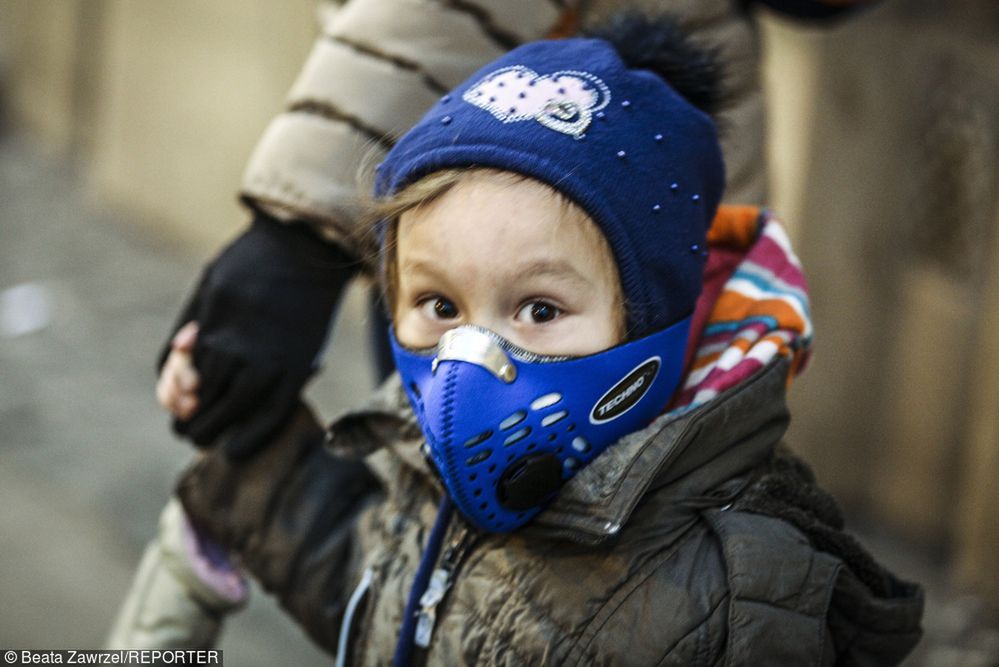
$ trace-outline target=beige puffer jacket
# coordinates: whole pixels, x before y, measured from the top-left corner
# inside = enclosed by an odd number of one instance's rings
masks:
[[[728,68],[724,76],[732,101],[718,117],[728,175],[726,201],[764,203],[766,167],[763,163],[763,104],[759,88],[757,37],[740,0],[352,0],[326,13],[322,33],[287,98],[285,111],[272,120],[251,156],[242,182],[241,197],[279,218],[311,220],[324,235],[348,250],[354,248],[354,231],[363,197],[370,189],[365,176],[398,136],[410,128],[441,95],[517,44],[599,22],[615,11],[630,8],[673,13],[689,26],[694,41],[717,52]]]

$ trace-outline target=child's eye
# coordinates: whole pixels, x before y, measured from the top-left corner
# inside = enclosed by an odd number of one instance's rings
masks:
[[[425,315],[433,319],[454,319],[458,317],[459,313],[458,309],[453,302],[446,298],[441,296],[433,296],[424,299],[419,303],[419,307],[423,311]]]
[[[522,319],[526,318],[533,323],[547,323],[557,318],[562,312],[559,308],[545,301],[534,301],[524,305],[517,314],[517,319]]]

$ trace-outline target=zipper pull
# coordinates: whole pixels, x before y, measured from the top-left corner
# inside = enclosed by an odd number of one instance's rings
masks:
[[[457,566],[466,553],[470,545],[475,540],[475,536],[465,525],[444,551],[439,567],[432,574],[428,585],[420,599],[421,608],[417,615],[417,622],[414,634],[414,644],[422,648],[428,648],[431,641],[436,620],[436,608],[444,599],[453,582],[453,576]]]
[[[422,648],[428,648],[431,640],[436,619],[436,607],[443,599],[451,584],[451,568],[439,567],[433,573],[427,588],[420,598],[421,609],[418,614],[415,632],[415,644]]]

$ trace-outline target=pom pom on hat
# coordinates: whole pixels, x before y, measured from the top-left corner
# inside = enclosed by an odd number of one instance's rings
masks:
[[[442,98],[389,152],[378,171],[374,195],[388,198],[431,172],[455,167],[488,167],[519,173],[547,184],[580,206],[604,232],[614,254],[629,312],[629,338],[637,338],[674,324],[692,312],[701,288],[706,233],[720,200],[726,178],[714,122],[658,74],[644,67],[655,67],[654,54],[629,64],[612,44],[599,37],[534,42],[521,46],[486,66]],[[660,56],[680,42],[667,36],[659,39]],[[687,94],[703,103],[705,95],[680,84]],[[672,57],[674,62],[694,62],[689,55]]]
[[[629,69],[647,69],[657,74],[679,94],[694,106],[712,117],[727,103],[722,85],[722,68],[716,51],[696,46],[674,18],[668,15],[652,18],[636,11],[624,11],[613,15],[606,23],[586,29],[586,36],[603,39],[613,45]]]

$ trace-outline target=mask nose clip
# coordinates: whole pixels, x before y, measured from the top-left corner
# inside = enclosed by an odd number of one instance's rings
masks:
[[[507,384],[513,383],[517,376],[517,369],[507,353],[492,335],[475,327],[465,325],[445,332],[438,343],[436,355],[431,364],[431,372],[435,374],[441,361],[451,360],[468,362],[487,370],[498,379]]]

